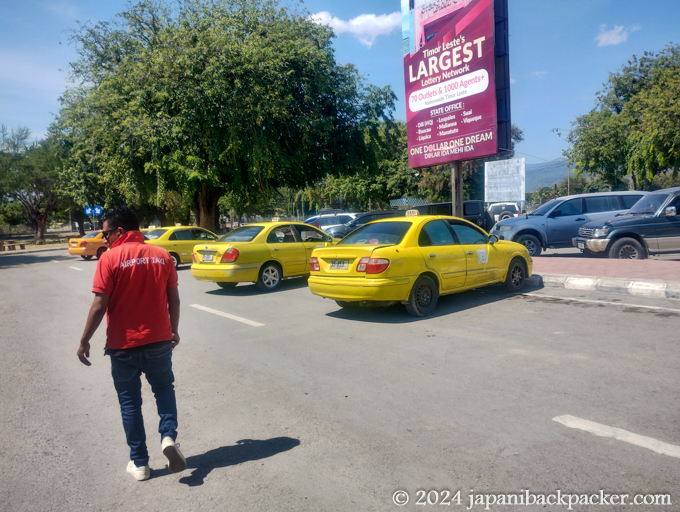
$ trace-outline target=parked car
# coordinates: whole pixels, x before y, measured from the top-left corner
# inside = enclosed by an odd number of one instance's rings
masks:
[[[573,246],[579,248],[582,252],[606,255],[610,258],[625,259],[643,259],[653,254],[674,253],[680,252],[680,186],[649,193],[641,199],[624,215],[587,223],[580,227],[578,235],[572,239]]]
[[[370,222],[386,218],[404,216],[406,211],[407,210],[383,210],[379,211],[375,211],[358,214],[354,219],[344,225],[336,226],[327,229],[326,232],[335,238],[343,238],[352,231]]]
[[[272,222],[255,223],[238,228],[223,236],[217,242],[201,243],[193,248],[191,273],[197,280],[215,283],[222,288],[232,288],[240,282],[255,282],[260,289],[267,292],[275,290],[285,278],[308,275],[310,256],[315,248],[330,246],[337,242],[331,236],[308,224],[297,222],[280,222],[274,219]]]
[[[504,202],[496,203],[490,204],[487,210],[489,217],[487,221],[490,227],[499,221],[519,216],[521,212],[518,204],[513,202]]]
[[[183,263],[192,263],[192,249],[197,243],[204,242],[211,242],[217,240],[218,236],[211,232],[203,228],[188,226],[175,226],[155,229],[151,230],[145,234],[146,242],[166,249],[171,257],[176,268]]]
[[[479,200],[468,200],[463,202],[463,218],[476,224],[483,229],[487,230],[492,224],[489,223],[489,218],[484,208],[483,202]],[[413,207],[413,209],[418,211],[420,215],[444,215],[453,216],[452,202],[443,202],[441,203],[432,203]]]
[[[324,214],[317,216],[317,218],[310,222],[305,221],[305,222],[321,229],[327,232],[331,228],[339,226],[347,223],[354,219],[359,214],[353,213],[334,213],[332,214]]]
[[[80,238],[75,238],[69,239],[68,250],[69,254],[82,256],[81,257],[86,260],[91,260],[95,255],[98,260],[103,253],[108,250],[105,239],[104,239],[101,231],[93,231]]]
[[[395,217],[368,223],[349,234],[335,246],[316,249],[311,253],[309,287],[313,294],[334,300],[343,309],[378,304],[402,303],[413,316],[427,316],[434,312],[439,296],[503,282],[510,292],[520,292],[532,271],[532,260],[524,246],[489,236],[476,225],[462,219],[448,216],[418,215],[418,211],[412,210],[403,217]]]
[[[610,217],[627,212],[647,192],[604,192],[567,196],[551,200],[531,213],[497,222],[490,232],[503,240],[511,240],[525,245],[531,256],[538,256],[543,249],[572,247],[572,238],[578,235],[579,228],[589,222]]]

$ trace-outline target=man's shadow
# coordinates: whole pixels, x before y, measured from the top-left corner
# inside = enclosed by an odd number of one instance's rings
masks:
[[[202,485],[206,476],[214,469],[221,468],[270,457],[297,447],[301,442],[297,439],[286,437],[279,437],[266,440],[254,440],[248,439],[240,440],[233,446],[224,446],[204,453],[204,454],[187,457],[187,470],[193,469],[191,475],[180,478],[179,482],[191,486]],[[154,476],[161,476],[170,472],[166,469],[155,472]]]

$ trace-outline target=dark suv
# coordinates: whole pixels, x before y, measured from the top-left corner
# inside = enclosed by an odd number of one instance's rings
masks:
[[[652,254],[675,253],[680,252],[680,194],[680,187],[651,192],[638,201],[626,214],[585,224],[580,227],[578,236],[572,239],[572,244],[583,252],[607,255],[611,258],[630,259],[643,259]]]
[[[372,211],[359,214],[352,220],[345,224],[329,228],[326,232],[335,238],[342,238],[355,229],[369,222],[386,218],[405,215],[405,210],[382,210],[378,211]]]

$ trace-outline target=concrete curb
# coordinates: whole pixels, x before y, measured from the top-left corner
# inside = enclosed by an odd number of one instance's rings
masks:
[[[680,282],[668,282],[660,280],[644,280],[620,278],[580,276],[551,275],[547,274],[542,275],[534,275],[526,281],[526,285],[538,287],[552,287],[588,291],[596,291],[622,293],[651,298],[680,299]]]
[[[68,250],[68,244],[49,244],[44,246],[34,246],[30,248],[22,250],[4,251],[0,252],[0,257],[13,255],[16,256],[31,253],[48,251],[57,250]]]

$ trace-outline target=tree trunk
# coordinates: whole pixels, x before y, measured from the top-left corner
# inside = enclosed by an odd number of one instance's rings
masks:
[[[79,207],[75,212],[74,216],[77,223],[78,223],[78,229],[80,238],[81,237],[85,236],[85,231],[84,227],[85,217],[83,210]]]
[[[218,229],[218,202],[223,192],[221,189],[210,187],[207,185],[203,185],[197,195],[197,202],[195,210],[199,211],[196,220],[197,225],[216,233]]]
[[[45,243],[44,240],[47,218],[47,213],[38,216],[38,220],[37,225],[38,227],[36,239],[36,245],[42,245]]]
[[[170,220],[167,216],[164,210],[159,209],[155,212],[160,222],[162,228],[163,227],[169,227],[172,225]]]

